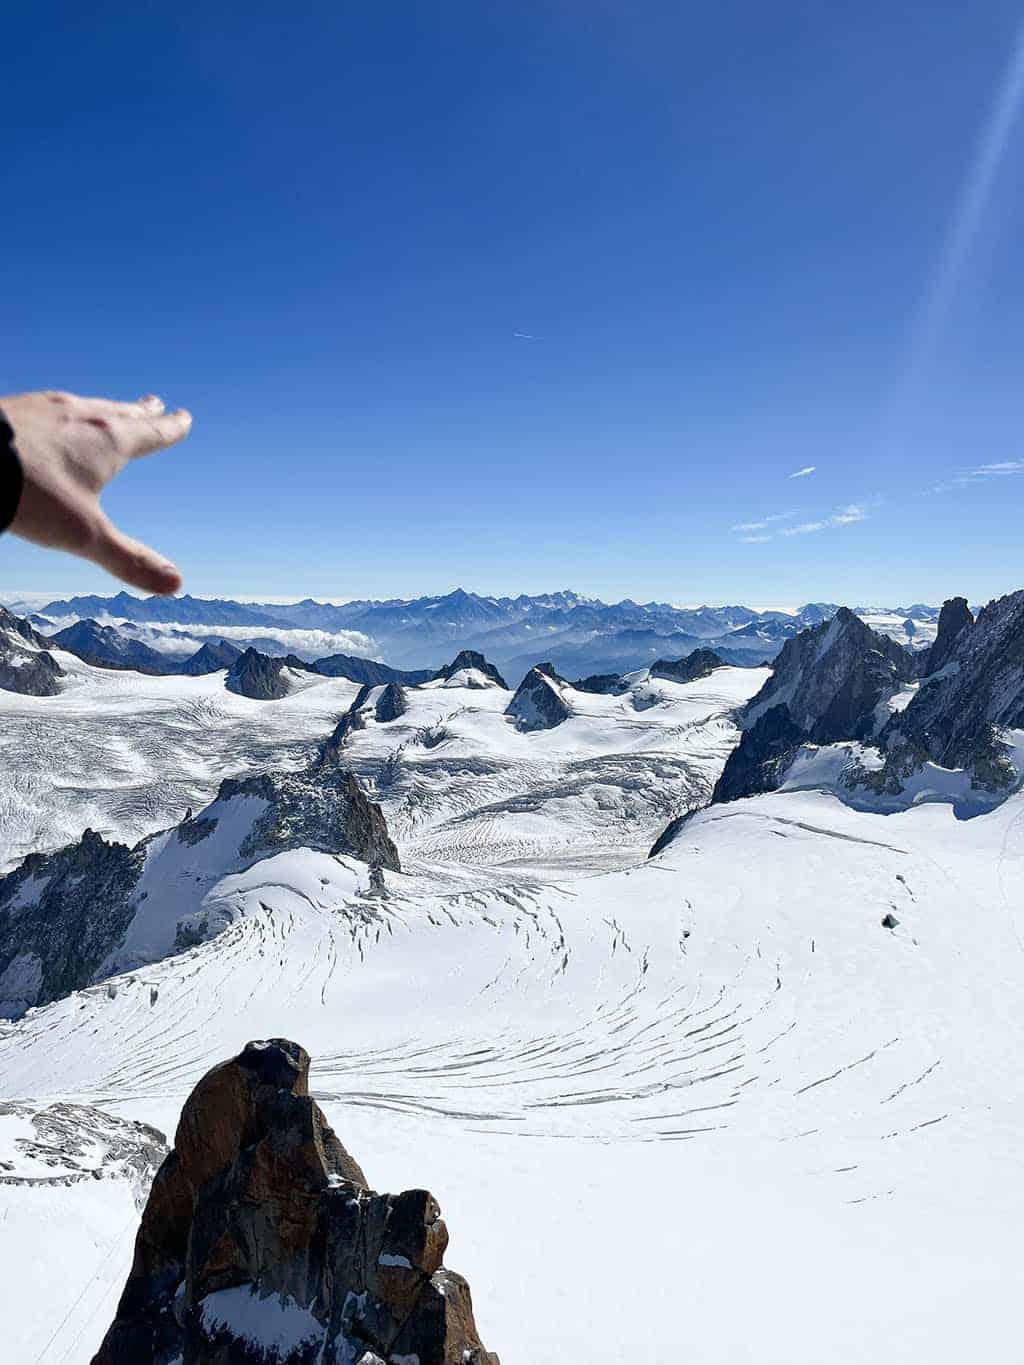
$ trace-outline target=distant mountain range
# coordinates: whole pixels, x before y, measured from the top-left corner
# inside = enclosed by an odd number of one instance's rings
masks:
[[[188,659],[205,638],[227,638],[239,649],[253,647],[265,653],[291,653],[309,662],[331,654],[384,659],[396,669],[434,669],[452,657],[453,648],[482,651],[515,685],[538,660],[549,661],[564,676],[627,671],[663,658],[681,657],[698,647],[712,648],[727,662],[750,666],[774,657],[788,638],[835,615],[836,603],[808,603],[796,612],[760,611],[741,605],[682,607],[668,603],[623,601],[611,604],[570,591],[511,597],[482,596],[460,588],[446,595],[335,604],[306,599],[292,603],[252,603],[191,597],[141,599],[123,591],[107,598],[93,595],[56,600],[31,614],[31,624],[43,634],[63,633],[84,620],[105,627],[126,631],[136,643],[176,661]],[[856,607],[855,612],[873,628],[915,649],[927,646],[935,636],[938,608],[916,603],[908,607]],[[123,662],[134,651],[107,641]]]

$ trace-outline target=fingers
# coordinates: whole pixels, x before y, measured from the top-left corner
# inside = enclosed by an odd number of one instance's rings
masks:
[[[182,581],[180,572],[173,564],[144,544],[125,535],[102,513],[88,552],[88,557],[131,586],[159,595],[171,595],[179,589]]]
[[[181,441],[189,434],[192,424],[191,414],[187,410],[181,409],[165,414],[160,403],[160,411],[125,423],[125,428],[121,433],[129,458],[136,458],[165,449]]]
[[[49,405],[65,410],[71,419],[95,417],[109,419],[145,417],[162,414],[165,409],[162,399],[150,393],[133,402],[122,402],[102,397],[83,396],[59,391],[47,391],[43,396]]]

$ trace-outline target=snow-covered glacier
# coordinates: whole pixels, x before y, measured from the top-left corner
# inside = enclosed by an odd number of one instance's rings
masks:
[[[175,921],[205,908],[224,929],[214,937],[143,964],[0,1025],[0,1127],[0,1262],[13,1304],[7,1348],[14,1362],[87,1362],[109,1322],[129,1261],[138,1210],[122,1164],[96,1157],[97,1178],[33,1184],[24,1135],[57,1104],[171,1132],[183,1098],[207,1068],[258,1036],[293,1036],[313,1054],[312,1091],[378,1187],[429,1186],[443,1203],[483,1335],[507,1365],[565,1362],[939,1362],[1005,1358],[1016,1336],[1016,1226],[1024,1197],[1016,1145],[1024,1114],[1019,1001],[1024,980],[1024,800],[1018,793],[969,822],[935,801],[887,815],[853,807],[827,790],[782,790],[703,809],[739,735],[733,712],[765,683],[766,671],[724,668],[688,684],[634,673],[609,695],[558,685],[568,715],[548,728],[522,730],[508,713],[512,692],[467,672],[405,691],[399,715],[378,721],[379,691],[325,678],[278,702],[252,702],[223,692],[223,680],[104,675],[80,663],[61,698],[7,698],[5,800],[13,811],[39,740],[54,754],[83,714],[74,694],[118,718],[74,778],[108,838],[136,839],[167,819],[162,784],[185,784],[198,821],[222,776],[274,765],[293,771],[311,760],[356,701],[337,756],[382,806],[403,870],[378,873],[348,855],[294,847],[190,880],[182,861],[176,901],[149,910]],[[695,810],[657,857],[646,854],[669,818]],[[140,818],[139,779],[156,794],[152,817]],[[188,739],[190,713],[203,717],[202,741]]]

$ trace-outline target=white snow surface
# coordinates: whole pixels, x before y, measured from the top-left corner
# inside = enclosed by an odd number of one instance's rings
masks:
[[[469,1278],[482,1337],[507,1365],[616,1362],[777,1365],[947,1365],[1012,1357],[1024,1273],[1015,1235],[1024,1212],[1019,1150],[1023,1114],[1024,796],[966,822],[932,801],[890,815],[851,808],[826,790],[788,790],[699,812],[660,857],[646,862],[640,842],[657,822],[659,770],[681,809],[687,786],[713,781],[736,734],[725,711],[757,690],[765,673],[727,669],[692,685],[657,682],[661,702],[573,694],[574,716],[554,730],[521,735],[503,716],[504,690],[412,689],[404,717],[354,733],[346,751],[359,772],[373,771],[406,867],[375,897],[364,864],[307,849],[281,853],[194,891],[229,908],[229,927],[209,943],[129,972],[0,1027],[0,1094],[35,1104],[70,1099],[172,1131],[183,1099],[202,1073],[255,1037],[292,1036],[313,1054],[312,1090],[377,1189],[430,1188],[440,1201],[453,1238],[446,1261]],[[0,1187],[0,1271],[14,1304],[5,1357],[18,1365],[87,1362],[106,1326],[130,1260],[135,1210],[114,1180],[57,1190]],[[601,781],[580,774],[604,763],[614,773],[603,805]],[[257,704],[262,715],[320,693],[319,686],[283,703]],[[640,790],[626,798],[623,773],[631,769]]]
[[[97,669],[62,651],[53,651],[67,676],[57,697],[32,698],[0,690],[0,871],[9,869],[31,851],[45,852],[77,840],[86,826],[130,844],[181,819],[188,805],[198,809],[211,799],[222,778],[263,770],[301,766],[351,703],[358,689],[349,681],[301,674],[302,688],[279,702],[256,701],[227,692],[224,671],[203,677],[146,677],[135,672]]]
[[[322,1334],[322,1327],[309,1311],[287,1296],[272,1295],[261,1298],[252,1286],[237,1286],[209,1294],[201,1302],[201,1314],[205,1328],[211,1332],[226,1328],[233,1336],[251,1341],[266,1350],[272,1350],[282,1362]]]

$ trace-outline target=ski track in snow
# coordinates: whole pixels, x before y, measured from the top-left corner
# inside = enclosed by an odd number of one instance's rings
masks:
[[[582,697],[576,717],[554,731],[520,737],[500,715],[508,693],[413,692],[407,716],[355,733],[347,757],[383,803],[406,868],[374,896],[363,864],[310,851],[282,853],[222,882],[217,893],[236,917],[216,940],[0,1025],[0,1070],[6,1099],[80,1102],[169,1129],[185,1095],[206,1069],[257,1036],[290,1035],[311,1051],[313,1093],[378,1185],[427,1184],[439,1193],[456,1240],[450,1262],[470,1277],[482,1334],[508,1365],[564,1360],[616,1361],[636,1345],[632,1315],[601,1312],[630,1264],[652,1299],[636,1361],[752,1362],[961,1360],[972,1345],[992,1352],[1012,1324],[1018,1272],[1012,1232],[1020,1205],[1021,924],[1022,798],[968,823],[936,804],[888,817],[854,811],[822,792],[776,793],[696,815],[659,859],[644,853],[670,815],[705,799],[735,735],[723,713],[764,677],[729,669],[700,684],[660,687],[661,702],[634,711],[629,698]],[[78,1220],[73,1267],[48,1272],[38,1255],[11,1258],[11,1276],[38,1276],[65,1320],[18,1323],[15,1361],[87,1361],[106,1324],[131,1248],[132,1213],[62,1189],[60,1210]],[[265,706],[248,748],[245,717],[209,726],[204,771],[307,748],[352,686]],[[0,1189],[22,1239],[33,1192]],[[862,1306],[900,1277],[893,1308]],[[135,721],[124,739],[126,772],[139,762]],[[450,737],[431,749],[417,737],[443,725]],[[275,749],[271,718],[294,700]],[[188,728],[181,699],[173,703],[174,728]],[[50,749],[62,742],[59,722],[47,720]],[[202,679],[203,706],[222,703]],[[964,1309],[965,1283],[983,1308]],[[556,1235],[518,1239],[546,1224]],[[737,1294],[752,1311],[729,1312]],[[169,680],[141,680],[156,694]]]

